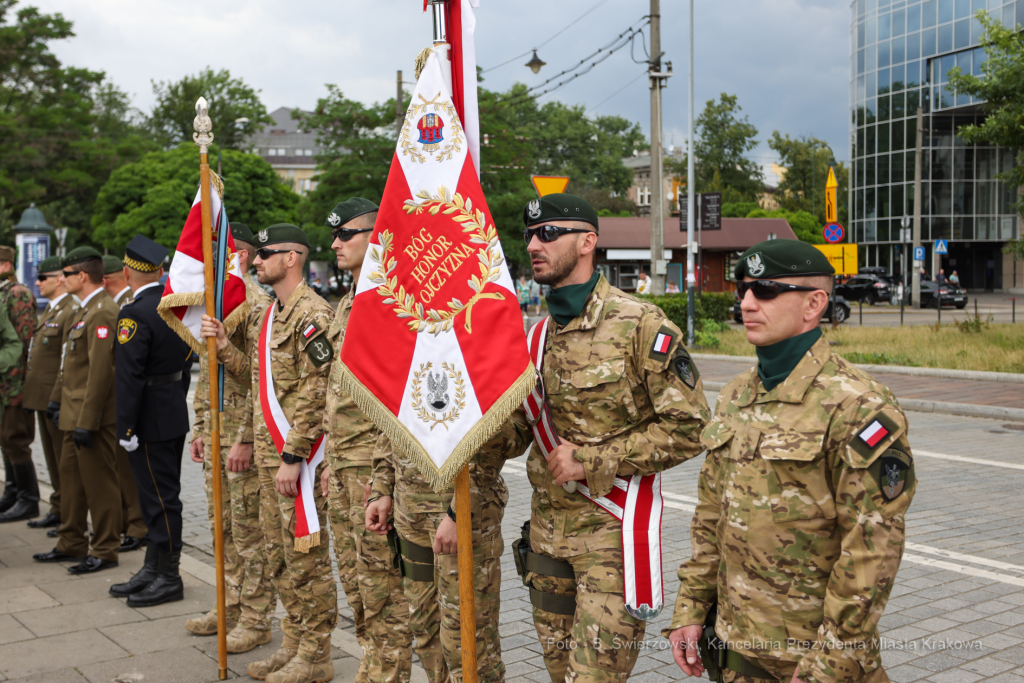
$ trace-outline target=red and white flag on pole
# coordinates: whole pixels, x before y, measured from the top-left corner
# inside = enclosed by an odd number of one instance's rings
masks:
[[[345,388],[364,412],[385,432],[399,452],[413,457],[435,490],[446,489],[463,466],[531,392],[536,376],[528,354],[517,296],[469,149],[467,134],[448,86],[438,51],[431,51],[415,89],[400,136],[376,223],[356,287],[352,310],[340,356]],[[461,5],[464,25],[469,0]]]
[[[202,237],[201,190],[196,196],[186,221],[173,258],[158,311],[171,328],[199,354],[207,347],[199,335],[202,316],[205,312],[205,276]],[[211,221],[213,228],[213,253],[217,259],[219,231],[226,231],[225,267],[214,271],[224,273],[222,296],[222,319],[229,333],[247,314],[246,289],[221,198],[216,188],[211,186]]]

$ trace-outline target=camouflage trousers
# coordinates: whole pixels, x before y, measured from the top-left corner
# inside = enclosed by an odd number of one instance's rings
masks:
[[[275,488],[275,479],[280,466],[262,467],[258,468],[261,508],[260,519],[265,541],[266,576],[270,578],[287,612],[287,617],[281,620],[281,626],[287,639],[298,641],[298,656],[310,664],[319,661],[331,651],[330,636],[337,623],[337,594],[332,572],[326,521],[327,499],[316,486],[313,493],[321,530],[318,543],[305,553],[294,550],[296,521],[295,498],[279,495]],[[319,482],[319,468],[315,481]]]
[[[408,683],[411,675],[412,653],[412,638],[409,628],[409,606],[402,588],[402,580],[399,570],[393,566],[394,557],[386,538],[367,531],[365,524],[364,491],[373,469],[368,466],[332,469],[329,485],[328,510],[340,580],[353,614],[357,638],[363,651],[355,683]]]
[[[276,607],[277,596],[271,581],[265,575],[266,564],[263,531],[260,525],[260,497],[258,468],[254,465],[244,472],[229,472],[226,467],[230,446],[221,446],[221,483],[225,584],[225,607],[227,619],[256,630],[270,630],[270,616]],[[211,534],[215,536],[214,525],[213,468],[212,457],[207,457],[203,466],[208,516]],[[204,438],[205,453],[210,453],[212,446],[208,438]]]
[[[571,682],[606,683],[626,681],[634,666],[645,634],[646,623],[633,618],[625,609],[622,550],[606,549],[573,556],[555,557],[571,564],[575,573],[575,579],[553,577],[530,573],[526,577],[537,590],[558,595],[575,596],[577,601],[575,615],[560,615],[533,607],[534,622],[543,650],[545,664],[553,683]]]
[[[449,671],[442,651],[440,635],[441,619],[440,605],[436,582],[414,581],[409,578],[403,578],[403,587],[410,611],[408,627],[415,640],[414,648],[426,673],[429,683],[447,683],[449,676]],[[412,513],[395,516],[395,529],[404,540],[431,549],[438,525],[446,514],[442,513]]]
[[[728,669],[722,670],[722,679],[724,683],[790,683],[798,666],[798,662],[788,662],[770,658],[758,657],[749,659],[769,673],[773,675],[773,678],[758,678],[739,674]],[[860,679],[866,683],[890,683],[890,680],[883,668],[879,668]]]

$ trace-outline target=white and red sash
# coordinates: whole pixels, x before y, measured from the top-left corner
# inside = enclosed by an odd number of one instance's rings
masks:
[[[297,482],[298,494],[295,501],[296,524],[295,529],[295,549],[301,552],[307,552],[315,545],[319,544],[320,525],[314,498],[316,494],[315,470],[324,458],[324,434],[320,434],[312,446],[310,456],[300,463],[300,474]],[[273,382],[269,339],[271,332],[276,302],[270,305],[265,316],[259,339],[259,383],[260,401],[265,422],[279,455],[283,453],[291,426],[279,402]]]
[[[660,472],[650,475],[616,476],[613,489],[605,496],[592,497],[585,481],[575,482],[577,492],[622,522],[622,538],[624,569],[624,598],[628,612],[637,619],[650,620],[658,615],[664,604],[660,534],[663,505]],[[530,355],[538,373],[538,380],[534,389],[523,404],[538,447],[546,460],[561,442],[554,428],[552,414],[546,399],[542,371],[546,338],[550,317],[531,326],[527,339]]]

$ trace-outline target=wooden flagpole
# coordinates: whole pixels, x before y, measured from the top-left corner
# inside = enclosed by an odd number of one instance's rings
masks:
[[[219,381],[216,339],[211,337],[207,339],[208,375],[210,390],[210,420],[213,480],[214,538],[216,577],[218,664],[220,681],[227,679],[226,624],[223,531],[221,462],[220,441]],[[195,132],[193,137],[200,150],[201,211],[203,252],[205,276],[205,297],[206,315],[216,317],[214,260],[212,234],[210,167],[208,157],[208,146],[213,142],[212,122],[208,115],[208,105],[204,97],[200,97],[196,104]]]

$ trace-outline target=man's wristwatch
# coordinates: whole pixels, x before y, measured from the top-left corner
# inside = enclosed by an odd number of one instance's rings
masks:
[[[289,465],[296,464],[302,461],[303,458],[286,453],[281,454],[281,459],[283,463]]]

